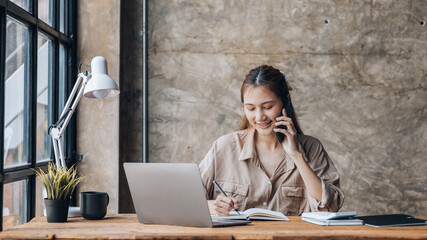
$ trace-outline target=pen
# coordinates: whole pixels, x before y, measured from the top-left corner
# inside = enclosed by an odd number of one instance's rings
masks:
[[[213,182],[213,183],[224,196],[228,197],[226,194],[214,179]],[[237,208],[233,210],[237,211],[236,212],[240,215],[240,214]]]

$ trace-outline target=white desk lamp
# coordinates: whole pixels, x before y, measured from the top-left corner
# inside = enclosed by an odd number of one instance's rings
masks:
[[[63,167],[66,168],[63,149],[61,141],[67,126],[83,94],[86,98],[106,98],[118,95],[120,92],[117,85],[114,81],[108,74],[107,67],[107,63],[104,57],[98,56],[93,58],[90,65],[83,63],[80,64],[78,77],[76,82],[59,119],[56,123],[51,125],[48,132],[52,138],[55,157],[55,163],[57,168]],[[92,72],[80,72],[80,68],[83,64],[92,68]]]

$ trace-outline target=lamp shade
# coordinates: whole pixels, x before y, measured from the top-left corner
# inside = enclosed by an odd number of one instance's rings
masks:
[[[98,56],[93,58],[91,62],[91,67],[92,71],[91,78],[85,87],[84,92],[84,96],[90,98],[106,98],[115,96],[119,94],[120,92],[117,85],[113,79],[108,75],[107,64],[105,57]]]

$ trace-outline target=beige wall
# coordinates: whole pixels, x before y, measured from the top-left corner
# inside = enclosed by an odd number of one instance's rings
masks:
[[[96,191],[106,191],[110,196],[110,202],[108,208],[109,213],[118,213],[118,176],[119,154],[119,97],[107,99],[87,99],[83,97],[77,109],[77,149],[78,153],[83,155],[83,160],[78,166],[80,174],[86,177],[84,181],[79,184],[78,192],[91,190]],[[108,73],[119,85],[120,81],[120,9],[121,5],[119,0],[80,0],[78,3],[78,38],[77,63],[84,62],[89,64],[92,58],[96,56],[102,56],[106,58],[108,65]]]

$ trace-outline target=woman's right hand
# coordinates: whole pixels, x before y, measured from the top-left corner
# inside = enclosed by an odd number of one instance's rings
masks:
[[[207,200],[209,209],[211,215],[222,216],[228,216],[230,211],[238,208],[238,203],[240,202],[236,199],[224,196],[225,195],[218,195],[216,199],[217,200]]]

